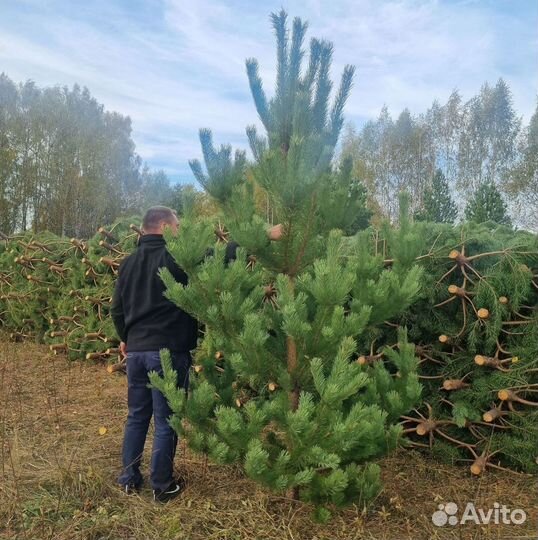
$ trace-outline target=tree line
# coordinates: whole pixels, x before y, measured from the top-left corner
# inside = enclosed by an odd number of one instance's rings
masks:
[[[404,189],[411,194],[412,209],[417,217],[431,220],[452,222],[458,217],[483,221],[491,219],[505,223],[510,221],[510,213],[518,225],[533,228],[538,227],[538,152],[538,108],[526,127],[515,111],[509,86],[502,78],[493,86],[485,82],[476,96],[465,102],[459,91],[454,90],[444,105],[435,100],[426,113],[414,115],[405,108],[395,120],[384,106],[377,119],[369,121],[358,131],[350,125],[343,139],[342,155],[353,158],[356,176],[363,182],[368,194],[369,205],[377,215],[395,219],[398,214],[398,193]],[[485,200],[491,204],[485,213],[481,205]]]
[[[538,108],[526,127],[515,112],[509,85],[501,79],[493,86],[484,84],[477,95],[465,102],[456,89],[443,105],[436,100],[424,114],[413,115],[407,108],[394,120],[385,106],[377,119],[369,121],[359,130],[349,125],[344,138],[340,157],[342,169],[353,161],[354,190],[363,190],[369,213],[359,216],[361,221],[372,213],[374,220],[384,217],[394,220],[398,214],[398,193],[403,190],[410,193],[415,219],[453,223],[458,217],[482,222],[491,219],[501,223],[514,223],[533,229],[538,228]],[[196,198],[202,211],[211,213],[212,207],[206,197],[192,186],[174,185],[163,171],[151,171],[135,151],[130,117],[106,110],[86,89],[75,85],[71,88],[57,86],[40,88],[32,81],[16,84],[5,74],[0,74],[0,230],[7,234],[28,229],[84,238],[91,236],[100,224],[112,222],[119,216],[137,213],[154,204],[164,204],[180,210],[186,199]]]

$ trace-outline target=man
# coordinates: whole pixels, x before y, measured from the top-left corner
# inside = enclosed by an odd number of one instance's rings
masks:
[[[163,296],[165,288],[158,274],[159,267],[169,268],[176,281],[187,284],[187,277],[167,251],[163,233],[165,227],[170,227],[172,234],[177,235],[179,222],[176,213],[171,209],[160,205],[149,209],[145,214],[142,227],[144,233],[135,252],[126,258],[120,265],[111,310],[112,318],[121,341],[120,347],[122,354],[127,356],[128,399],[128,416],[125,428],[122,456],[124,470],[117,480],[127,494],[138,491],[143,483],[140,469],[141,459],[150,420],[154,415],[155,433],[152,453],[150,477],[155,501],[165,502],[180,494],[185,481],[173,479],[173,462],[178,440],[174,431],[166,420],[172,413],[163,395],[157,390],[148,388],[148,371],[155,371],[162,374],[159,351],[163,347],[171,351],[172,363],[178,374],[178,383],[188,390],[188,372],[191,365],[190,351],[196,347],[197,322]],[[280,224],[268,229],[267,233],[269,240],[279,240],[284,232]],[[225,260],[234,259],[237,244],[230,243]]]
[[[172,209],[162,206],[149,208],[144,217],[142,227],[144,233],[136,250],[121,263],[114,293],[111,311],[114,324],[121,340],[120,349],[127,358],[128,400],[128,416],[125,428],[122,453],[123,469],[118,481],[124,491],[129,494],[140,490],[142,483],[140,464],[150,420],[153,414],[155,430],[151,460],[150,477],[155,501],[165,502],[177,496],[184,487],[184,481],[173,479],[173,465],[178,439],[176,434],[166,421],[172,413],[164,396],[158,390],[148,388],[148,371],[156,371],[162,374],[159,350],[165,348],[170,350],[173,365],[178,374],[178,384],[188,389],[188,374],[191,363],[190,351],[196,347],[197,333],[197,322],[163,295],[165,288],[158,274],[159,268],[167,267],[177,281],[186,284],[187,277],[167,251],[163,233],[166,226],[176,236],[179,223],[176,213]]]

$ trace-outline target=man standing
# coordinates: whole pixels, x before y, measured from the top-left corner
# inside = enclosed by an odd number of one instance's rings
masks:
[[[155,501],[165,502],[177,496],[184,487],[184,481],[173,479],[173,463],[178,440],[177,436],[167,421],[172,412],[162,394],[158,390],[148,388],[148,371],[155,371],[162,374],[159,350],[165,348],[170,350],[173,365],[178,374],[178,384],[188,389],[188,374],[191,363],[190,351],[196,347],[197,333],[197,322],[163,295],[165,288],[158,274],[159,268],[167,267],[178,282],[186,285],[187,277],[167,251],[163,233],[166,226],[176,236],[179,223],[176,213],[172,209],[162,206],[149,208],[143,219],[143,235],[136,250],[122,261],[114,293],[111,311],[114,324],[121,340],[120,349],[127,358],[128,402],[128,416],[125,428],[122,453],[123,469],[118,481],[125,493],[132,493],[139,490],[142,484],[140,464],[150,420],[153,414],[155,430],[151,460],[150,477]]]

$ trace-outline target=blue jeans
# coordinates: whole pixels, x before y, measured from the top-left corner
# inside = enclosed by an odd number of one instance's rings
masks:
[[[150,420],[153,414],[155,431],[151,458],[150,475],[152,489],[164,490],[174,481],[173,472],[173,465],[178,439],[177,435],[167,422],[172,412],[163,394],[159,390],[147,388],[149,383],[148,372],[155,371],[162,375],[162,368],[158,351],[148,351],[138,352],[127,352],[128,408],[128,415],[125,427],[122,455],[123,470],[117,481],[122,485],[131,484],[138,487],[143,483],[140,468],[141,460]],[[191,357],[189,352],[172,352],[171,356],[173,365],[178,374],[178,386],[188,388]]]

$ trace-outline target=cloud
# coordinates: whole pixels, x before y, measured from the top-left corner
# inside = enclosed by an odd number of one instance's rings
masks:
[[[26,0],[3,6],[0,22],[0,61],[3,69],[14,80],[34,79],[39,85],[80,83],[108,108],[131,116],[138,153],[152,166],[162,167],[175,178],[191,180],[187,160],[200,155],[197,134],[199,127],[212,127],[217,142],[230,142],[246,148],[245,126],[258,121],[250,95],[244,65],[245,57],[258,57],[266,89],[271,93],[275,75],[274,44],[268,13],[281,9],[281,0],[254,3],[249,0],[157,0],[99,0],[89,3],[77,0],[71,2]],[[511,11],[492,1],[423,0],[389,1],[361,0],[289,0],[286,7],[291,17],[297,14],[310,21],[309,35],[331,39],[335,45],[333,76],[337,79],[346,63],[357,65],[356,83],[347,107],[347,116],[359,122],[376,116],[385,103],[394,116],[407,106],[412,112],[424,112],[437,97],[442,103],[456,86],[467,100],[476,93],[483,82],[505,77],[513,92],[515,109],[528,120],[536,105],[538,41],[534,32],[538,22],[538,6],[529,5],[525,10]]]

